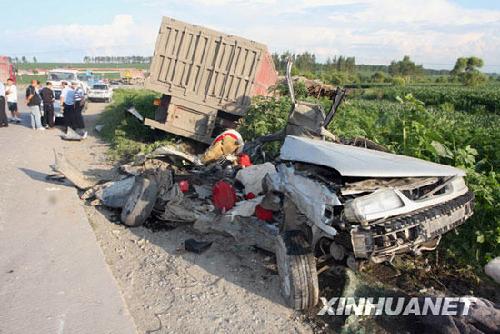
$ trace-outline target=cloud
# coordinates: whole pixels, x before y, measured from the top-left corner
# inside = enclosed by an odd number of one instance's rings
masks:
[[[158,28],[151,25],[141,25],[135,22],[131,15],[116,15],[110,23],[93,25],[79,24],[62,25],[58,24],[45,26],[35,30],[34,35],[34,42],[31,46],[33,54],[52,59],[56,58],[60,61],[71,61],[80,60],[85,55],[93,56],[96,55],[102,56],[113,55],[152,55],[154,48],[154,43]],[[27,36],[33,35],[33,33],[26,31],[16,32],[16,36],[22,35]]]
[[[450,68],[458,56],[475,55],[483,58],[486,64],[485,69],[500,71],[499,61],[500,57],[500,11],[464,8],[449,0],[260,0],[254,1],[236,0],[123,0],[124,7],[133,9],[134,15],[116,15],[111,22],[96,25],[76,24],[67,26],[49,25],[37,30],[37,38],[43,46],[50,45],[59,50],[72,49],[81,50],[78,57],[85,55],[116,55],[129,54],[152,55],[161,15],[167,15],[184,21],[252,39],[267,44],[271,51],[314,52],[321,61],[328,57],[341,54],[356,57],[358,63],[377,64],[386,64],[407,54],[420,63],[435,68]],[[64,57],[65,53],[59,52],[58,58]]]
[[[500,57],[500,44],[498,34],[500,30],[500,10],[467,9],[447,0],[285,0],[241,1],[219,0],[215,2],[206,0],[194,0],[188,3],[194,6],[186,11],[178,10],[174,12],[181,19],[198,24],[205,24],[223,31],[244,36],[267,44],[271,50],[283,51],[290,50],[298,52],[309,51],[315,52],[321,61],[336,54],[343,54],[357,57],[359,63],[387,63],[408,54],[420,62],[433,67],[451,67],[457,57],[467,55],[476,55],[484,58],[487,65],[486,70],[491,70],[488,64],[498,65]],[[156,0],[149,0],[151,5],[155,4],[161,11],[170,9]],[[173,1],[181,6],[181,1]]]

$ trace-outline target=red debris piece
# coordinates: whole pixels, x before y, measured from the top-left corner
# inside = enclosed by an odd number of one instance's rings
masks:
[[[247,167],[252,165],[252,163],[249,155],[247,154],[240,154],[239,157],[239,163],[241,167]]]
[[[188,180],[182,180],[178,182],[180,190],[184,193],[189,191],[189,184]]]
[[[264,208],[260,205],[257,205],[255,209],[255,214],[258,219],[265,221],[271,221],[273,217],[273,212]]]
[[[249,192],[249,193],[245,195],[245,199],[249,200],[255,198],[256,196],[253,192]]]
[[[236,194],[234,187],[230,184],[226,182],[221,180],[216,183],[213,188],[212,193],[212,201],[215,207],[224,212],[232,208],[235,204],[237,199]]]

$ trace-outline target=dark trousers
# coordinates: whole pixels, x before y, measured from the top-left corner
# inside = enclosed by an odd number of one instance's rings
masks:
[[[85,128],[82,112],[84,105],[81,101],[76,101],[75,104],[75,124],[78,129],[83,129]]]
[[[64,122],[66,127],[70,127],[74,130],[76,129],[75,118],[75,110],[74,105],[68,105],[64,103],[63,110],[64,118]]]
[[[43,108],[43,118],[48,126],[50,127],[54,127],[55,124],[54,119],[54,107],[53,103],[44,103]]]
[[[5,109],[5,98],[4,96],[0,96],[0,125],[8,125],[8,120]]]

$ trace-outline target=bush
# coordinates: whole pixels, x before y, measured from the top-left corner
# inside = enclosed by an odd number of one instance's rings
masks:
[[[137,119],[126,111],[130,107],[134,106],[142,116],[154,119],[155,106],[153,104],[154,99],[160,97],[155,93],[147,90],[125,89],[118,89],[114,91],[113,101],[99,117],[98,124],[104,125],[100,135],[112,145],[109,154],[112,159],[129,159],[139,153],[146,153],[151,151],[165,142],[169,142],[171,137],[166,133],[159,131],[154,131],[140,123]]]

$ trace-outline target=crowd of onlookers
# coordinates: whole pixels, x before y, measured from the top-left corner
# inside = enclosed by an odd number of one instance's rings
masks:
[[[29,110],[31,128],[38,130],[53,129],[55,125],[55,116],[54,104],[56,97],[51,82],[47,82],[45,86],[41,87],[40,82],[36,80],[32,80],[25,92],[26,104]],[[86,136],[84,120],[82,114],[85,104],[85,93],[82,87],[76,82],[62,82],[62,90],[60,96],[60,103],[63,113],[64,125],[75,130],[84,136]],[[18,90],[13,80],[9,78],[5,86],[1,81],[0,84],[0,127],[6,127],[11,123],[21,123],[20,114],[18,108]],[[11,118],[7,117],[6,109],[10,110]]]

